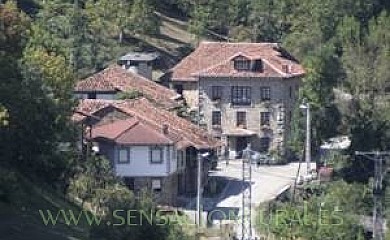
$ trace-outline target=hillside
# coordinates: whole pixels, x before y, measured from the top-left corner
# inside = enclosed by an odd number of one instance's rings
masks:
[[[55,226],[46,225],[44,220],[40,214],[39,210],[42,210],[45,214],[48,209],[55,217],[60,210],[73,211],[77,214],[83,211],[80,207],[68,201],[62,193],[54,190],[52,185],[44,180],[35,176],[42,174],[34,172],[35,170],[26,171],[26,168],[22,171],[17,170],[17,167],[4,168],[0,162],[0,240],[23,240],[32,239],[49,240],[53,239],[66,240],[79,240],[90,239],[90,234],[91,228],[83,217],[77,226],[71,225],[69,227],[63,219],[59,220]],[[156,13],[156,16],[161,25],[159,34],[127,34],[122,44],[116,44],[112,46],[111,59],[104,64],[107,65],[115,61],[116,58],[132,50],[153,51],[158,51],[161,55],[161,60],[156,69],[155,79],[166,70],[175,65],[180,59],[191,51],[195,37],[187,31],[187,22],[170,17],[160,13]],[[20,1],[22,9],[31,16],[36,13],[38,8],[37,1]],[[94,70],[89,68],[80,70],[85,75],[91,74]],[[4,155],[7,167],[9,162],[12,167],[14,163],[8,160],[8,155]],[[38,162],[42,160],[33,159]],[[0,125],[0,130],[4,127]]]
[[[17,172],[7,170],[7,174],[3,174],[0,178],[0,239],[5,240],[24,240],[31,239],[50,240],[54,239],[63,240],[67,240],[71,239],[76,240],[88,239],[89,233],[89,226],[85,221],[81,221],[77,226],[67,226],[63,220],[59,221],[54,227],[50,225],[46,226],[39,212],[41,210],[46,213],[47,209],[55,215],[59,210],[64,209],[65,211],[72,210],[76,213],[80,212],[80,208],[64,199],[63,195],[51,190],[51,186],[48,186],[42,183],[36,183],[32,180],[24,177]],[[5,172],[5,169],[0,172]]]

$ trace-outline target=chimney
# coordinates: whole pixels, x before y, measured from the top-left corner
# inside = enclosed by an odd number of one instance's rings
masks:
[[[153,53],[143,52],[130,52],[125,55],[119,58],[118,63],[120,65],[125,69],[136,74],[138,74],[148,79],[152,80],[153,62],[155,62],[158,57],[159,57],[158,53],[154,52]]]
[[[163,124],[162,127],[162,131],[164,135],[167,135],[168,133],[168,128],[169,128],[167,124]]]

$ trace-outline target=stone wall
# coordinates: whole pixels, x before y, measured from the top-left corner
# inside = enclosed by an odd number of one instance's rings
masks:
[[[138,177],[134,178],[134,190],[135,192],[139,192],[141,190],[145,189],[152,194],[155,199],[159,204],[170,205],[175,205],[176,203],[177,197],[178,191],[177,193],[178,187],[178,177],[176,173],[170,175],[166,177],[160,177],[156,178],[152,177]],[[153,193],[152,186],[152,180],[155,179],[161,179],[161,192],[155,193],[157,192]]]
[[[295,78],[288,79],[268,78],[200,78],[200,107],[203,118],[208,130],[216,136],[222,136],[230,130],[236,128],[236,112],[241,111],[246,112],[246,118],[247,122],[246,129],[256,132],[256,136],[252,138],[252,147],[255,151],[259,149],[260,138],[265,137],[270,137],[271,141],[271,149],[284,148],[290,133],[290,124],[293,111],[298,95],[300,80]],[[235,106],[231,104],[231,86],[251,86],[251,105],[247,106]],[[212,111],[221,111],[221,124],[220,128],[216,128],[211,125]],[[212,101],[212,86],[223,86],[222,100]],[[270,125],[266,127],[260,125],[260,112],[267,111],[271,113],[270,120]],[[271,87],[271,101],[261,101],[260,87]],[[227,139],[223,137],[222,139],[227,145]]]
[[[198,104],[198,82],[173,82],[175,83],[171,83],[171,88],[176,89],[176,86],[181,85],[183,89],[182,95],[187,105],[190,109],[193,108],[197,108]]]

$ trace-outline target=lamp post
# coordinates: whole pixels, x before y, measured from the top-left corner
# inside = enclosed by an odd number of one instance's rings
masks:
[[[202,176],[202,165],[203,167],[202,161],[211,154],[208,153],[210,152],[200,153],[198,149],[197,158],[197,165],[198,169],[197,174],[197,196],[196,207],[197,211],[196,213],[197,227],[199,231],[201,224],[201,217],[202,219],[201,210],[201,202],[203,190],[201,186],[202,182],[201,180]]]
[[[308,100],[304,99],[302,104],[300,105],[300,109],[302,109],[306,110],[306,135],[305,154],[305,158],[307,165],[307,175],[309,175],[310,171],[311,153],[311,136],[310,132],[311,132],[310,105],[307,101]]]

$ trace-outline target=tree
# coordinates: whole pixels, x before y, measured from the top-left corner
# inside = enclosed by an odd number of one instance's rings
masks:
[[[137,34],[155,34],[159,33],[159,23],[154,12],[155,10],[155,0],[134,0],[131,11],[130,20],[130,25],[133,32]]]
[[[85,12],[87,19],[87,44],[89,48],[88,55],[89,53],[91,67],[96,71],[101,70],[106,62],[112,58],[112,55],[111,55],[114,44],[110,36],[110,30],[112,27],[112,20],[113,16],[111,10],[114,8],[110,1],[103,0],[97,1],[91,0],[87,0],[85,7]]]
[[[334,94],[333,89],[336,87],[341,74],[340,64],[334,48],[331,44],[330,46],[323,46],[316,54],[306,58],[303,64],[304,64],[306,71],[306,75],[303,79],[303,86],[300,91],[300,99],[297,104],[305,99],[310,103],[311,109],[312,137],[312,143],[313,149],[317,149],[321,145],[323,141],[340,133],[338,126],[341,124],[341,117],[334,100]],[[304,135],[302,131],[304,128],[305,121],[303,114],[299,112],[298,106],[297,105],[294,114],[292,139],[290,145],[298,152],[304,141]]]
[[[121,0],[117,0],[118,2],[117,4],[113,4],[116,8],[115,15],[115,19],[114,21],[116,26],[118,30],[118,42],[122,44],[124,33],[124,31],[128,29],[128,26],[132,25],[131,24],[131,17],[132,1]]]
[[[69,0],[65,1],[57,0],[52,1],[48,1],[38,13],[32,27],[30,40],[28,44],[29,48],[42,48],[49,53],[52,52],[58,56],[62,56],[65,58],[66,62],[72,69],[73,73],[77,74],[81,69],[88,66],[88,61],[86,43],[87,20],[83,10],[81,4],[78,0]]]
[[[199,5],[195,5],[193,10],[191,14],[191,19],[189,25],[189,31],[195,35],[197,39],[198,42],[202,36],[204,36],[208,27],[208,19],[212,13],[209,5],[203,4],[197,4]]]
[[[15,1],[8,1],[4,4],[0,4],[0,74],[1,78],[0,85],[0,113],[1,117],[0,124],[0,132],[2,137],[0,139],[0,151],[4,160],[1,164],[7,164],[14,165],[11,160],[16,158],[15,149],[15,144],[12,144],[14,133],[15,124],[13,120],[14,111],[17,111],[15,104],[19,98],[19,91],[21,87],[21,77],[18,68],[18,61],[22,54],[24,46],[27,40],[29,25],[29,17],[18,9]]]
[[[358,224],[359,220],[356,216],[360,214],[367,214],[367,208],[366,201],[371,197],[365,193],[366,187],[360,184],[348,184],[343,181],[337,181],[328,185],[320,189],[316,190],[316,186],[309,187],[303,191],[305,193],[312,192],[311,196],[304,200],[300,198],[299,202],[293,205],[287,202],[281,202],[271,203],[268,211],[269,217],[266,211],[259,212],[266,216],[260,216],[261,224],[267,224],[269,230],[278,237],[294,239],[363,239],[363,228]]]
[[[251,0],[250,23],[253,27],[253,33],[254,37],[252,38],[256,41],[265,42],[279,42],[281,39],[281,21],[280,23],[281,18],[278,11],[281,7],[278,7],[279,1],[275,0],[269,0],[265,1],[261,0],[257,0],[252,2]]]

